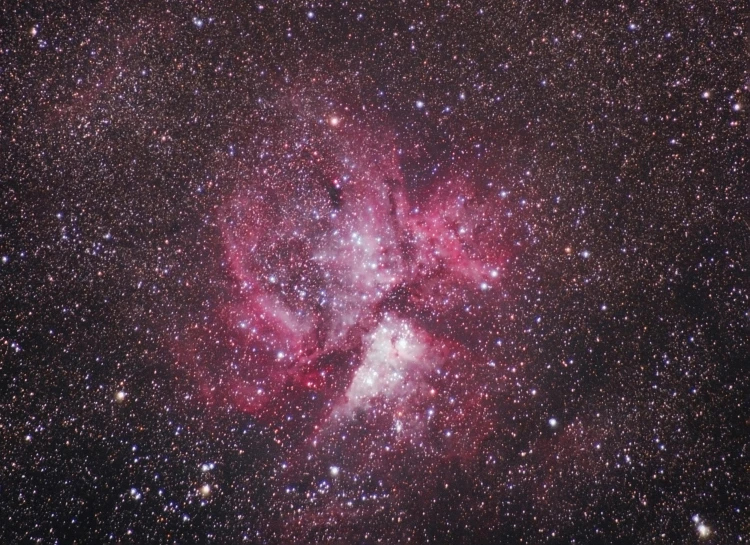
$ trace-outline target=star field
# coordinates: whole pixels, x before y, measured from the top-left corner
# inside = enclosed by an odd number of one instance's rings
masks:
[[[4,543],[745,543],[749,540],[750,250],[748,16],[741,3],[606,5],[533,2],[107,2],[4,4],[0,34],[0,540]]]

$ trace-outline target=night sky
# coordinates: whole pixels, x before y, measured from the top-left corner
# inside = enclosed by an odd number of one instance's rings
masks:
[[[750,537],[750,12],[742,2],[633,3],[516,1],[171,2],[106,0],[99,2],[2,2],[0,30],[0,543],[500,544],[505,543],[747,543]]]

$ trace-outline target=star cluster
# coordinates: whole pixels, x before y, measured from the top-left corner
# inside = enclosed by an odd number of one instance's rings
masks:
[[[91,4],[13,2],[2,7],[0,107],[0,296],[0,541],[11,543],[743,543],[750,539],[748,460],[750,319],[749,89],[747,19],[740,4],[568,5],[540,2],[106,2]]]

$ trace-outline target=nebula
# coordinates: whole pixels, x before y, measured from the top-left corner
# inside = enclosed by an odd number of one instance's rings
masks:
[[[271,432],[278,447],[278,472],[270,488],[277,515],[290,508],[288,494],[318,498],[273,531],[294,541],[329,520],[329,510],[343,509],[336,518],[342,525],[348,516],[367,513],[372,499],[389,497],[387,509],[416,509],[425,502],[392,498],[385,490],[404,480],[423,482],[458,458],[482,465],[486,444],[498,434],[495,416],[507,378],[499,353],[498,325],[507,315],[502,284],[510,252],[505,242],[497,189],[463,174],[443,173],[427,184],[411,181],[401,168],[402,151],[385,123],[339,113],[327,102],[307,103],[298,98],[276,105],[278,118],[237,165],[225,165],[222,176],[233,180],[234,189],[217,213],[234,292],[222,312],[230,355],[214,357],[202,390],[216,402],[238,408]]]
[[[497,293],[502,277],[504,249],[493,230],[498,221],[486,199],[464,179],[450,179],[426,190],[412,191],[401,172],[393,137],[383,138],[384,130],[362,129],[342,120],[325,122],[325,114],[298,113],[294,125],[283,132],[289,142],[279,157],[242,182],[223,212],[226,253],[239,291],[227,314],[246,350],[240,365],[243,384],[232,385],[235,403],[266,422],[285,417],[312,395],[325,401],[315,418],[323,423],[354,417],[356,413],[394,407],[403,412],[433,394],[442,368],[456,368],[469,374],[475,365],[488,366],[487,348],[493,344],[489,328],[466,330],[467,319],[493,321],[499,310]]]

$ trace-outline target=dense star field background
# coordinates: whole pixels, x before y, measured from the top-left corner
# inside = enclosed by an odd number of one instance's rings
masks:
[[[748,12],[742,2],[675,2],[670,5],[491,1],[265,2],[111,2],[4,2],[0,20],[0,540],[4,543],[746,543],[750,538],[750,244]]]

